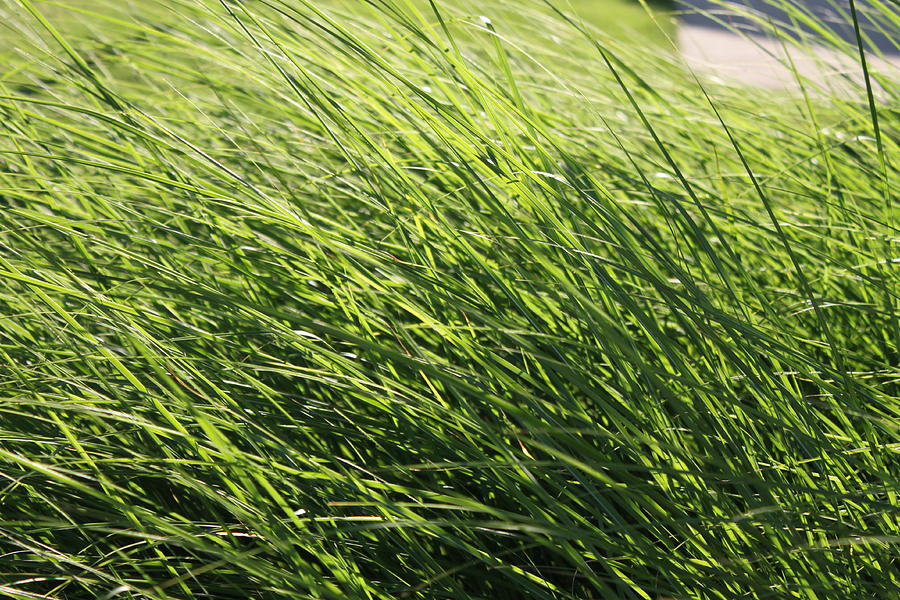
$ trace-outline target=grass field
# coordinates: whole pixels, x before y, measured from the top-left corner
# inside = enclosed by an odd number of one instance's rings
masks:
[[[567,599],[893,599],[898,596],[900,356],[897,195],[900,110],[896,73],[866,72],[873,91],[838,95],[807,80],[795,95],[700,84],[666,50],[590,29],[541,2],[478,2],[351,2],[171,0],[52,2],[0,0],[0,246],[0,596],[18,599]]]
[[[554,4],[580,18],[586,22],[612,35],[623,37],[636,44],[643,38],[660,45],[666,45],[665,33],[673,33],[674,26],[672,20],[675,10],[673,3],[663,0],[652,0],[647,6],[654,14],[654,19],[649,16],[646,9],[636,0],[569,0]]]

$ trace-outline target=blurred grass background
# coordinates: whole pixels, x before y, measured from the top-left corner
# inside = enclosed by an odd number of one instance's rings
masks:
[[[673,28],[670,15],[672,10],[671,2],[667,0],[652,0],[648,5],[658,18],[656,23],[639,0],[555,0],[551,5],[581,18],[587,23],[607,33],[621,37],[633,37],[636,42],[649,40],[662,44],[666,41],[663,31],[670,32]],[[71,7],[89,11],[99,6],[98,0],[64,0],[60,2],[44,1],[34,2],[49,19],[72,19]],[[505,15],[511,22],[527,21],[528,17],[522,16],[520,8],[515,2],[510,2]],[[142,7],[132,1],[123,1],[117,5],[122,16],[135,12]],[[346,6],[359,5],[359,0],[328,0],[328,2]],[[478,12],[479,2],[454,3],[455,6],[470,4],[473,12]],[[6,19],[0,23],[0,32],[4,27],[9,31],[11,20]],[[424,8],[428,5],[427,0],[417,0]],[[104,5],[104,11],[110,11],[108,6]]]

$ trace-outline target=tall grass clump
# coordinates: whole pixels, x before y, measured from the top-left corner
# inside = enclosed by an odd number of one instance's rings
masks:
[[[421,0],[64,0],[0,0],[0,596],[19,599],[653,599],[892,599],[900,592],[898,501],[900,474],[900,259],[897,194],[900,111],[896,73],[846,44],[833,43],[857,61],[850,94],[798,76],[797,90],[781,93],[728,87],[693,76],[671,51],[610,39],[560,8],[540,2]],[[869,5],[879,26],[894,32],[898,13],[878,1]]]

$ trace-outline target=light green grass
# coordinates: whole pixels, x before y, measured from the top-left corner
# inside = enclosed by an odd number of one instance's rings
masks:
[[[766,599],[897,598],[900,379],[897,210],[898,106],[865,94],[833,95],[806,81],[806,97],[698,85],[666,51],[587,31],[541,3],[523,2],[514,21],[507,2],[440,3],[440,15],[404,1],[338,3],[147,0],[83,2],[80,12],[23,0],[0,0],[6,43],[0,50],[0,593],[9,598],[199,599]],[[887,74],[873,73],[888,99],[898,90]]]
[[[579,22],[634,45],[646,44],[668,46],[666,37],[674,32],[674,6],[664,2],[652,2],[645,7],[637,0],[564,0],[553,5],[570,14]],[[497,7],[497,13],[504,17],[505,22],[513,26],[519,23],[539,23],[543,21],[531,10],[521,10],[528,3],[508,2]],[[477,3],[457,2],[458,5],[469,8],[471,12],[477,12]],[[427,0],[418,0],[421,5],[427,6]]]
[[[667,2],[650,2],[649,7],[653,12],[654,18],[649,17],[646,9],[638,1],[628,0],[572,0],[570,7],[563,1],[556,5],[568,9],[589,23],[609,33],[624,37],[634,44],[641,44],[642,38],[661,44],[666,44],[665,33],[671,34],[674,30],[673,16],[675,12],[674,6]]]

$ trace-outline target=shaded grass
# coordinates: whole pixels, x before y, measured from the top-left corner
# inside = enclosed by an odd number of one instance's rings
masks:
[[[418,3],[194,2],[90,3],[66,18],[43,19],[48,3],[0,2],[10,38],[0,75],[0,357],[0,589],[10,597],[132,598],[891,598],[897,594],[898,354],[896,187],[897,107],[819,91],[804,101],[709,86],[705,95],[674,59],[588,32],[546,6],[528,4],[513,25],[502,18],[508,4],[436,3],[437,12]]]

